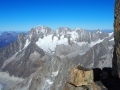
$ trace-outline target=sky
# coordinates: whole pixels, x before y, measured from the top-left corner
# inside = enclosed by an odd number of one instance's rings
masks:
[[[79,28],[90,30],[103,29],[113,29],[114,15],[114,6],[115,0],[0,0],[0,31],[29,31],[32,27],[36,27],[39,25],[47,26],[54,30],[55,30],[60,27],[68,27],[72,29]]]

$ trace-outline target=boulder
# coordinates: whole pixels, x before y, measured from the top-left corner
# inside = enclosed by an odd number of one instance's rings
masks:
[[[76,86],[88,85],[92,85],[94,81],[93,80],[93,70],[79,66],[76,67],[71,70],[71,74],[70,83]]]

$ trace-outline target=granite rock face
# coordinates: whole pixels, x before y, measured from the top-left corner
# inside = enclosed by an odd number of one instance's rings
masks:
[[[119,77],[120,79],[120,0],[116,0],[114,14],[114,37],[115,43],[113,57],[113,72],[112,73],[114,77]]]

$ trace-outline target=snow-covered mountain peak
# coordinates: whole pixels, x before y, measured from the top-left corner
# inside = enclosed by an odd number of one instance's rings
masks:
[[[45,33],[46,31],[46,27],[44,26],[37,26],[36,28],[36,32],[38,32]]]
[[[51,28],[43,26],[40,26],[40,25],[36,27],[31,29],[32,30],[28,33],[30,33],[41,34],[39,33],[44,34],[50,34],[51,30]]]
[[[39,39],[37,38],[42,38],[51,34],[52,33],[54,32],[51,30],[51,28],[43,26],[38,26],[35,28],[33,28],[29,31],[31,32],[28,32],[27,36],[25,37],[31,41],[32,40],[37,41]]]
[[[61,27],[56,30],[56,34],[63,35],[67,34],[67,33],[71,32],[71,29],[66,27]]]

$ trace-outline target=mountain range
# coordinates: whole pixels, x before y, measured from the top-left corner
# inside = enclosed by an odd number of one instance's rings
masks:
[[[92,32],[78,28],[74,29],[76,30],[71,30],[70,28],[66,28],[62,27],[57,29],[58,30],[51,30],[51,28],[43,26],[39,26],[35,28],[33,28],[26,34],[22,33],[18,34],[18,38],[14,42],[7,46],[3,48],[0,48],[0,68],[1,72],[5,72],[9,74],[10,76],[14,76],[20,78],[22,78],[24,81],[17,85],[16,86],[17,83],[11,86],[7,83],[7,85],[4,81],[6,80],[0,80],[1,83],[6,85],[5,90],[9,89],[7,88],[13,88],[10,90],[64,90],[64,86],[68,80],[68,76],[69,72],[74,66],[79,65],[90,68],[95,68],[112,67],[113,48],[114,44],[114,39],[113,32],[110,33],[106,32],[101,32],[100,30],[92,31]]]

